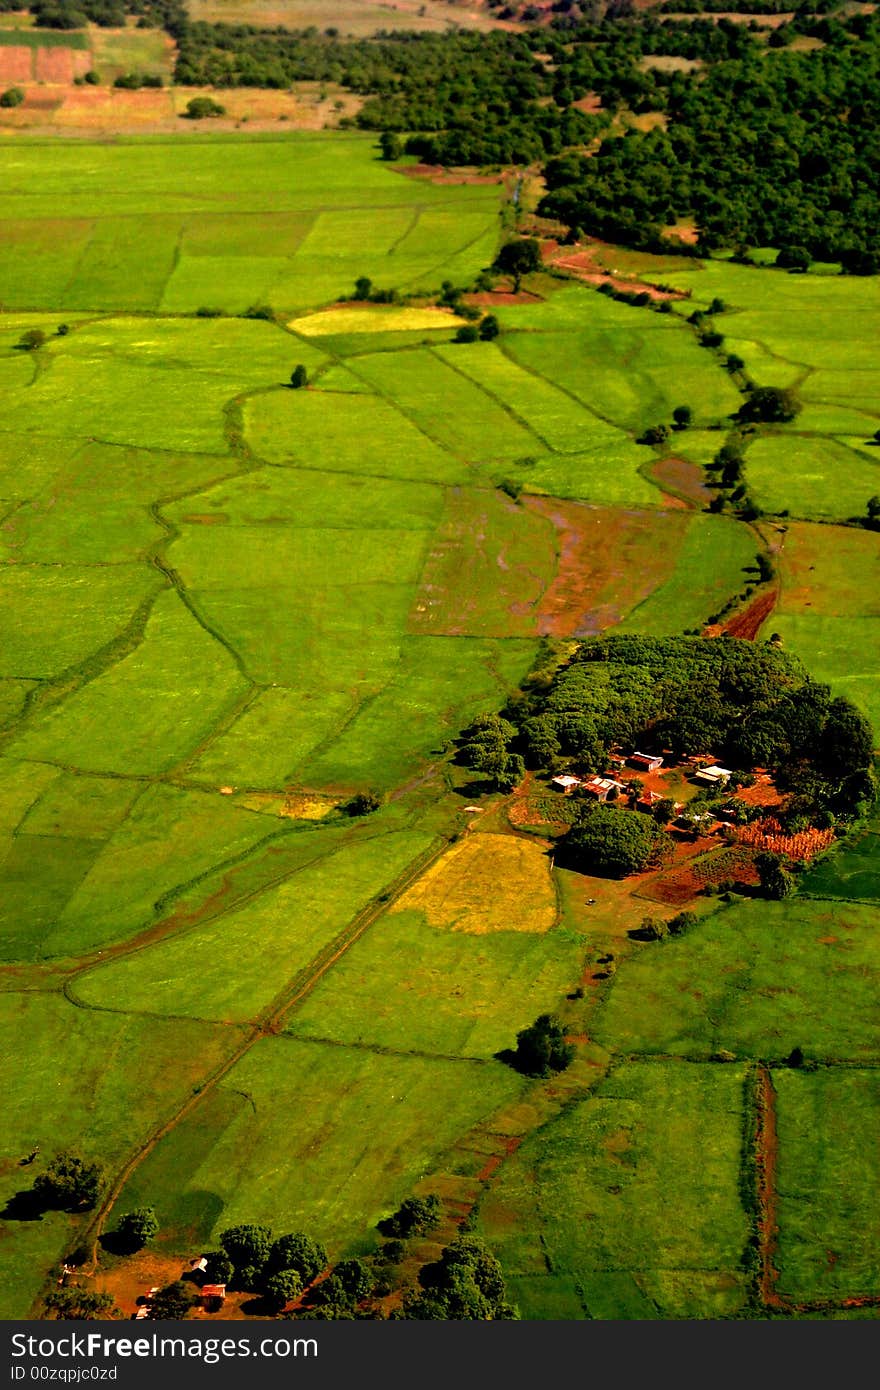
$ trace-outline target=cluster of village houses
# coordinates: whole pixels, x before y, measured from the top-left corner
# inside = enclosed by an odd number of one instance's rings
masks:
[[[188,1277],[199,1285],[199,1300],[204,1310],[210,1312],[220,1310],[226,1298],[226,1285],[202,1282],[207,1268],[207,1259],[202,1256],[190,1259]],[[146,1290],[134,1316],[135,1320],[142,1320],[148,1318],[153,1297],[159,1290],[159,1285]]]
[[[576,791],[579,795],[603,803],[616,801],[621,795],[628,796],[633,789],[631,782],[622,781],[612,775],[581,777],[570,774],[562,774],[551,778],[551,787],[567,796]],[[664,759],[662,755],[635,751],[626,758],[612,756],[609,761],[613,770],[620,771],[627,765],[644,773],[654,773],[663,767]],[[710,762],[697,768],[694,779],[703,785],[723,789],[733,775],[732,771]],[[640,789],[637,795],[636,808],[649,813],[664,798],[659,791]],[[684,803],[674,802],[674,815],[678,818],[685,810]],[[707,815],[706,819],[715,819]]]

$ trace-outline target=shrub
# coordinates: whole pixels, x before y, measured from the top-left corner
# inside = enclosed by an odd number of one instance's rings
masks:
[[[477,328],[472,325],[468,324],[459,328],[453,340],[457,343],[473,343],[478,341],[479,335]]]
[[[7,108],[11,108],[16,107],[22,104],[25,98],[24,92],[20,87],[13,86],[5,90],[0,96],[0,107]]]
[[[208,96],[193,97],[188,101],[185,114],[186,118],[194,120],[222,116],[226,114],[225,108]]]

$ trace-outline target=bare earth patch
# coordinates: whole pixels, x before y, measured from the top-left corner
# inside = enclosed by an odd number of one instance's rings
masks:
[[[591,636],[621,621],[625,614],[650,595],[671,575],[686,524],[685,516],[676,512],[641,511],[599,507],[556,499],[528,497],[524,506],[550,520],[557,529],[559,551],[556,574],[540,600],[537,616],[537,631],[542,635],[576,637]]]

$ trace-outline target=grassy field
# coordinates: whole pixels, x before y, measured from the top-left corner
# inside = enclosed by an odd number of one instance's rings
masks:
[[[352,292],[356,277],[366,275],[382,286],[434,288],[445,276],[467,283],[493,256],[499,239],[497,186],[438,186],[405,178],[379,161],[371,136],[314,133],[245,139],[134,139],[106,145],[70,145],[60,163],[53,142],[0,143],[0,167],[5,189],[0,231],[0,269],[7,307],[33,309],[149,309],[188,314],[203,306],[239,313],[255,303],[269,303],[280,312],[318,306]],[[139,236],[130,235],[136,217]],[[41,254],[33,255],[35,237]]]
[[[856,528],[839,528],[832,533],[827,526],[790,522],[784,532],[779,558],[781,581],[780,601],[768,624],[805,663],[816,678],[828,682],[836,692],[846,696],[868,715],[875,730],[880,729],[880,558],[876,534]]]
[[[597,1319],[730,1316],[743,1307],[746,1287],[741,1265],[749,1224],[740,1203],[738,1165],[744,1082],[742,1069],[636,1062],[622,1065],[597,1086],[592,1097],[568,1108],[563,1115],[524,1143],[504,1169],[480,1210],[479,1229],[500,1257],[510,1289],[525,1318],[586,1317]]]
[[[867,827],[834,852],[823,857],[805,877],[803,883],[805,891],[818,897],[845,898],[856,900],[880,900],[880,826],[875,816]]]
[[[0,428],[0,960],[9,1038],[28,1040],[24,1064],[6,1065],[14,1124],[0,1154],[0,1178],[15,1192],[21,1152],[76,1142],[115,1172],[189,1095],[202,1098],[134,1169],[118,1209],[155,1201],[164,1228],[157,1249],[184,1254],[234,1220],[309,1229],[338,1253],[372,1248],[375,1221],[433,1174],[475,1182],[488,1147],[524,1138],[480,1212],[526,1316],[662,1317],[732,1315],[744,1307],[746,1217],[739,1204],[744,1068],[707,1065],[717,1047],[779,1063],[796,1044],[821,1062],[873,1065],[874,885],[867,839],[814,870],[816,900],[739,904],[677,940],[639,946],[626,936],[649,909],[626,883],[606,885],[555,868],[539,833],[513,834],[515,817],[449,761],[451,742],[476,714],[499,709],[533,667],[574,637],[616,625],[654,634],[698,628],[743,587],[760,538],[735,520],[688,507],[653,474],[661,454],[634,441],[643,429],[690,403],[696,427],[668,444],[702,464],[711,457],[740,398],[730,376],[681,320],[541,278],[547,299],[496,307],[503,333],[494,343],[454,344],[455,317],[429,303],[446,277],[465,287],[492,260],[501,231],[501,186],[440,186],[399,176],[361,135],[239,138],[192,134],[186,139],[0,143],[5,194],[0,225],[0,375],[5,407]],[[781,551],[780,632],[820,675],[873,701],[873,537],[792,522]],[[834,327],[844,292],[832,285],[812,303],[842,351],[816,350],[814,374],[863,374],[867,392],[811,398],[802,433],[762,436],[748,456],[790,439],[826,439],[868,471],[877,465],[858,428],[870,415],[870,368]],[[75,1233],[67,1217],[0,1226],[6,1309],[24,1311]],[[578,1062],[554,1087],[526,1082],[497,1058],[538,1013],[563,1008],[577,1040]],[[332,304],[364,273],[380,286],[431,291],[404,305]],[[691,276],[728,276],[746,342],[767,307],[752,282],[711,266]],[[352,793],[373,792],[382,808],[362,818],[344,813]],[[794,340],[794,301],[782,296],[779,334]],[[791,1269],[813,1260],[793,1224]],[[210,1074],[244,1042],[245,1051],[216,1087]],[[33,327],[48,335],[37,351],[16,346]],[[296,364],[308,370],[308,389],[288,389]],[[274,319],[245,317],[253,304],[271,305]],[[610,949],[618,972],[595,965]]]
[[[685,937],[643,947],[621,968],[596,1024],[597,1041],[628,1052],[707,1058],[718,1049],[770,1060],[783,1059],[798,1045],[810,1058],[873,1061],[878,1057],[872,986],[880,966],[875,909],[868,904],[795,900],[785,903],[745,902],[705,919]]]
[[[397,1056],[283,1038],[265,1039],[229,1073],[222,1085],[156,1148],[123,1192],[122,1206],[155,1205],[169,1246],[184,1254],[199,1242],[208,1247],[220,1229],[238,1222],[266,1222],[277,1232],[306,1229],[327,1244],[331,1258],[376,1247],[375,1222],[393,1211],[417,1180],[434,1167],[459,1135],[522,1091],[523,1080],[501,1064]]]
[[[880,458],[866,443],[880,425],[880,373],[877,369],[875,344],[880,312],[880,279],[805,275],[751,269],[726,262],[708,261],[686,270],[665,270],[657,277],[692,293],[687,307],[705,307],[716,296],[728,306],[714,323],[725,336],[724,350],[740,355],[753,379],[761,385],[794,387],[804,407],[794,422],[765,433],[748,448],[746,473],[750,489],[758,505],[770,512],[786,510],[796,517],[841,520],[864,513],[866,500],[880,489]]]
[[[112,1172],[186,1096],[207,1070],[219,1061],[230,1042],[228,1030],[184,1021],[142,1020],[121,1015],[95,1014],[73,1007],[58,995],[36,994],[0,995],[0,1024],[4,1115],[0,1181],[0,1201],[6,1206],[17,1192],[29,1189],[36,1172],[60,1148],[71,1145]],[[56,1267],[77,1242],[83,1219],[52,1211],[39,1220],[3,1219],[0,1247],[4,1318],[25,1317],[48,1269]],[[22,1168],[19,1161],[38,1143],[42,1154],[33,1167]]]
[[[875,1194],[880,1177],[876,1142],[880,1089],[875,1071],[852,1069],[803,1074],[789,1071],[774,1072],[779,1149],[778,1174],[778,1259],[780,1291],[797,1302],[834,1301],[857,1295],[880,1295],[880,1266],[877,1259]]]

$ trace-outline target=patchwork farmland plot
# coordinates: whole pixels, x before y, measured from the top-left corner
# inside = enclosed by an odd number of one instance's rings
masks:
[[[176,1259],[238,1220],[311,1231],[337,1257],[376,1249],[375,1223],[415,1190],[447,1194],[496,1248],[523,1316],[621,1318],[761,1315],[748,1255],[755,1219],[748,1179],[758,1067],[771,1067],[779,1115],[779,1296],[793,1307],[876,1293],[863,1226],[873,1171],[859,1152],[873,1110],[874,830],[823,859],[794,900],[710,905],[686,936],[648,945],[627,936],[657,904],[625,881],[590,880],[553,864],[554,792],[533,775],[511,802],[489,794],[450,758],[453,742],[474,716],[495,711],[579,637],[614,627],[655,635],[698,629],[743,588],[763,541],[773,541],[782,594],[771,624],[818,675],[874,712],[875,537],[822,524],[857,506],[873,470],[874,367],[837,330],[853,285],[670,262],[696,303],[722,294],[756,380],[788,372],[808,403],[794,430],[763,431],[747,450],[748,483],[802,515],[773,452],[802,448],[789,469],[811,522],[756,528],[706,510],[702,475],[742,398],[731,376],[676,313],[633,308],[576,285],[544,284],[548,298],[497,306],[502,333],[494,342],[453,343],[459,319],[432,303],[444,278],[466,286],[493,258],[501,233],[501,185],[442,185],[400,177],[360,134],[233,138],[195,133],[183,140],[49,143],[0,141],[5,200],[0,217],[0,598],[0,1024],[26,1055],[3,1070],[11,1135],[1,1155],[3,1315],[35,1310],[58,1259],[138,1204],[155,1204],[162,1225],[156,1255]],[[68,1143],[106,1165],[108,1201],[93,1214],[19,1221],[20,1156],[38,1143],[43,1160]],[[578,1054],[565,1078],[525,1079],[502,1060],[537,1014],[561,1010]],[[693,408],[693,428],[674,436],[675,458],[635,441],[681,403]],[[363,274],[414,299],[401,304],[337,303]],[[798,292],[835,341],[813,351]],[[857,1168],[858,1197],[850,1207],[835,1192],[842,1164]],[[822,1193],[825,1226],[802,1217],[804,1189]],[[831,1119],[815,1145],[809,1131],[825,1106]],[[800,1046],[808,1068],[785,1067]]]

